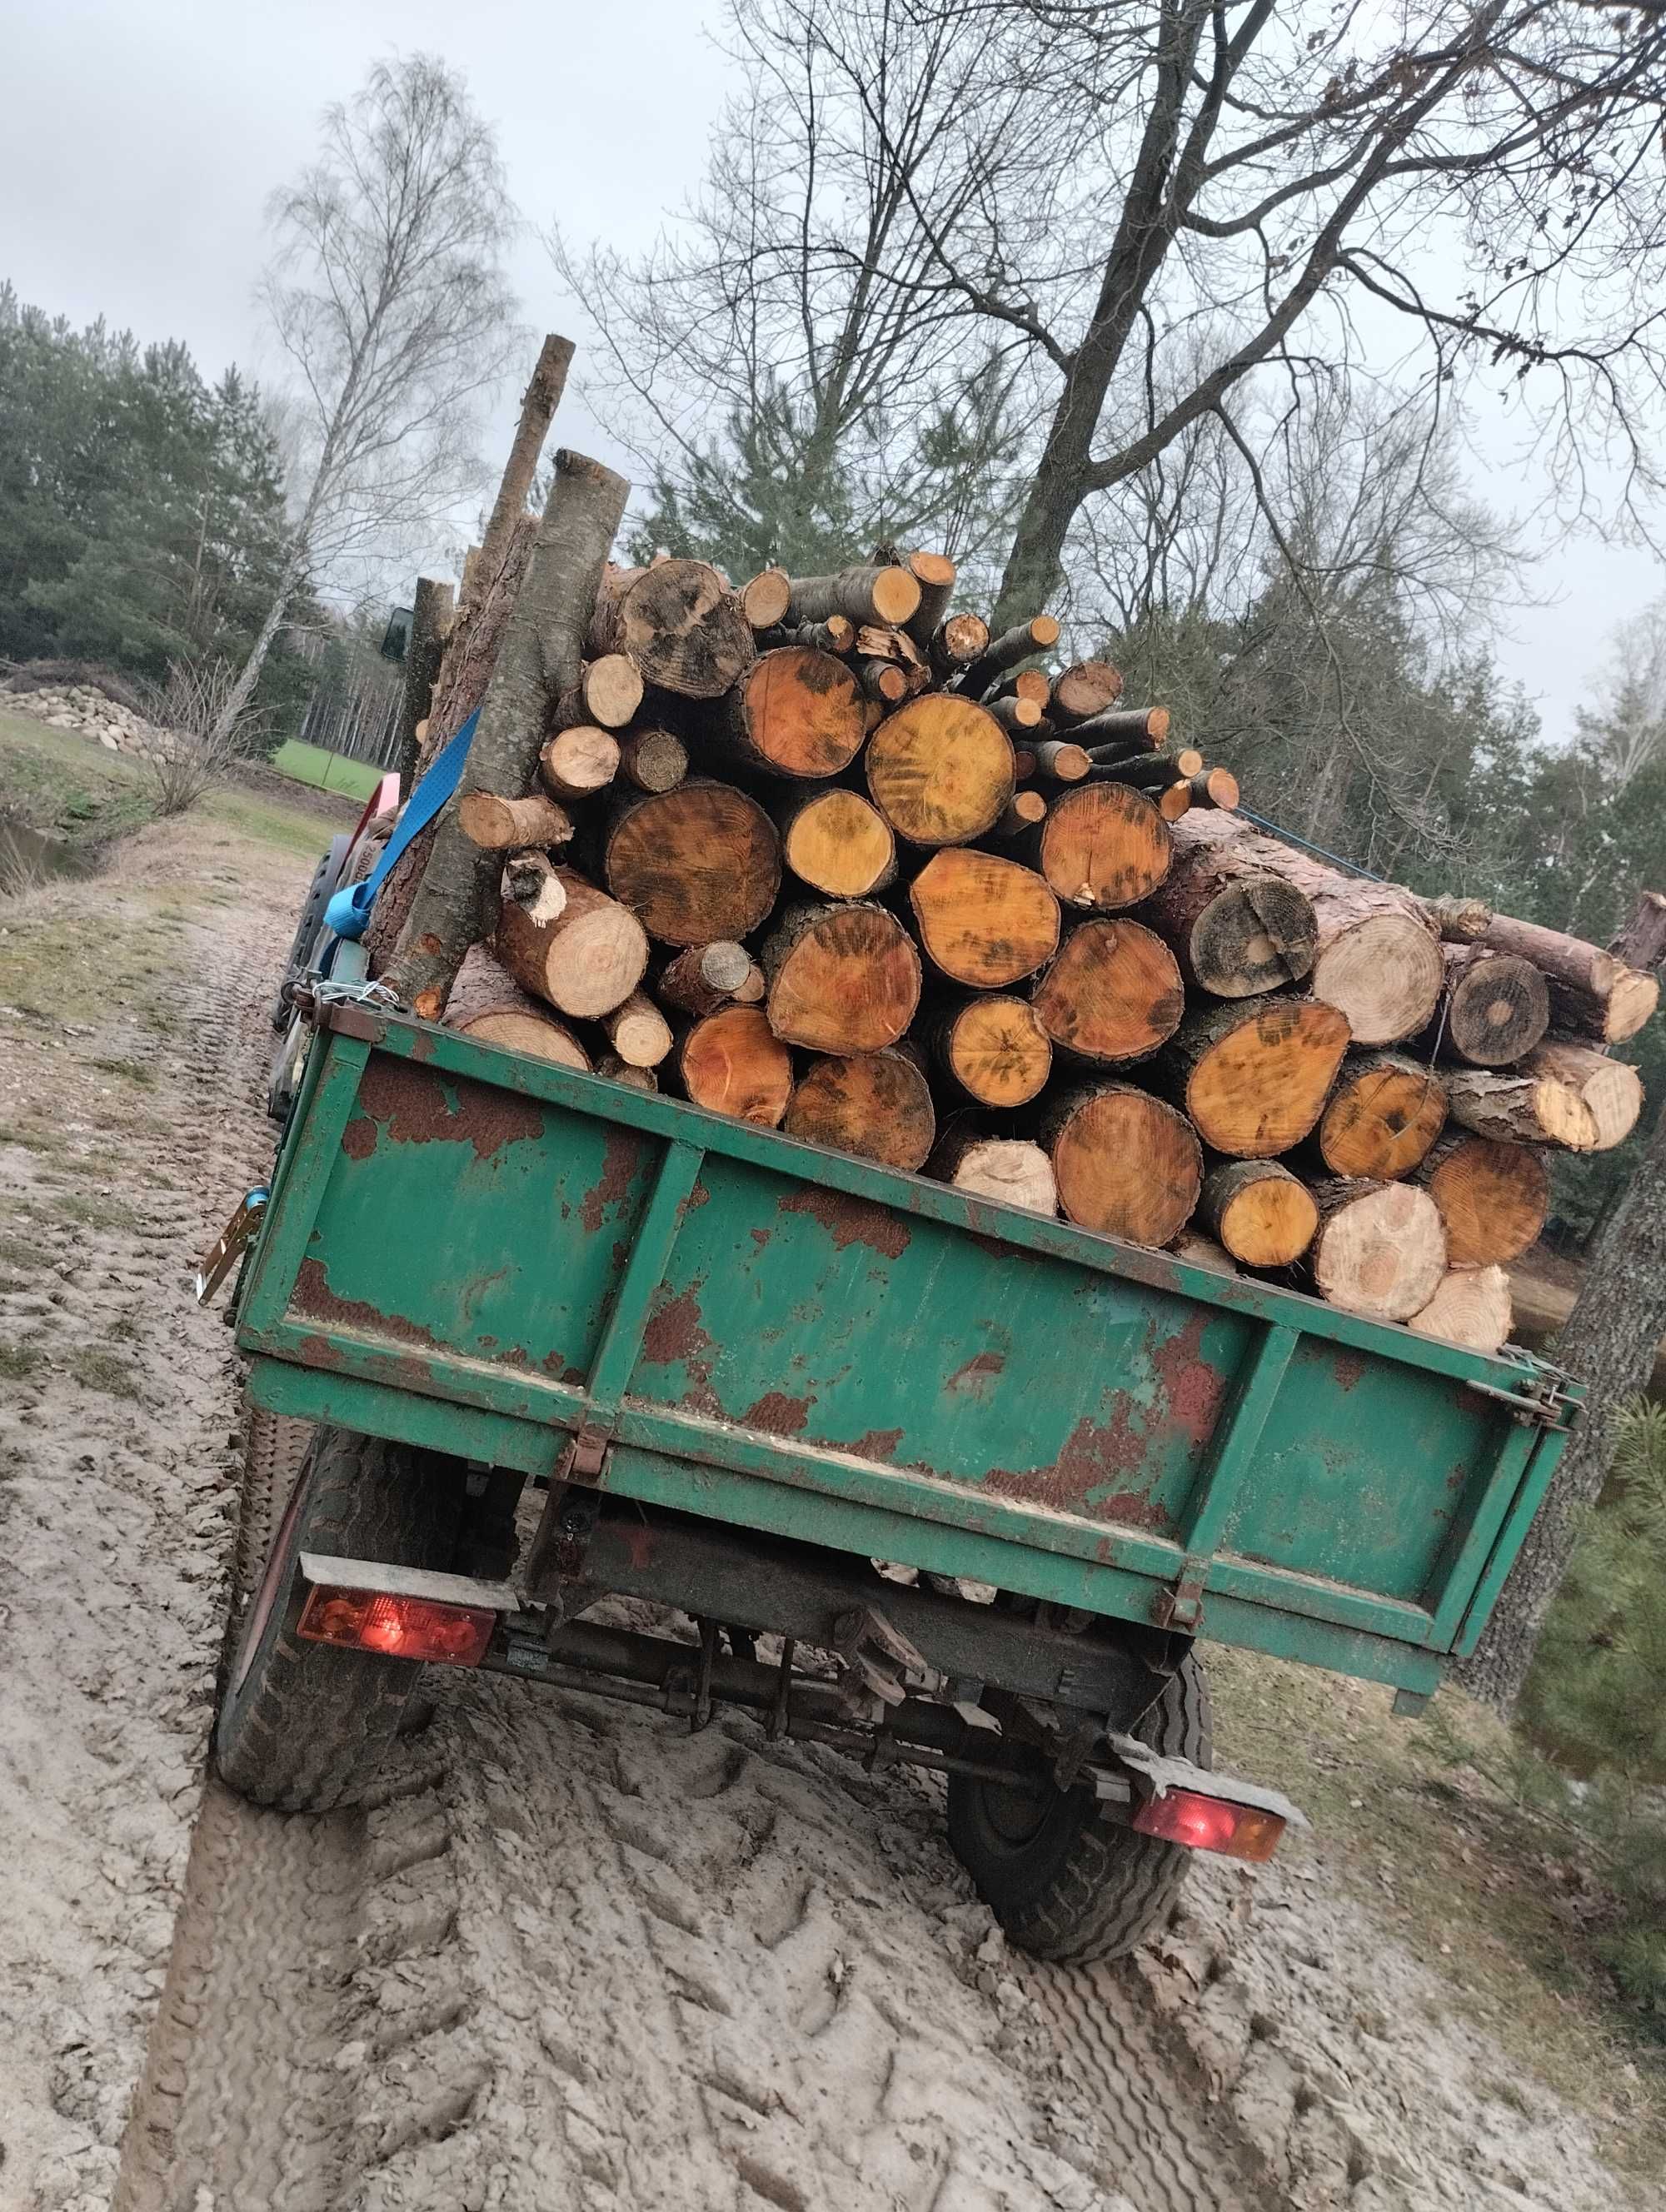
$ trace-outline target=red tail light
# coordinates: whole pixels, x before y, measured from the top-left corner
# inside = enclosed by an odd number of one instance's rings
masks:
[[[1272,1857],[1286,1824],[1282,1814],[1174,1787],[1160,1797],[1154,1797],[1137,1806],[1129,1823],[1138,1832],[1158,1837],[1191,1849],[1203,1850],[1260,1863]]]
[[[319,1585],[311,1589],[297,1628],[302,1637],[344,1648],[361,1649],[410,1660],[469,1666],[477,1665],[486,1652],[498,1616],[491,1610],[401,1595]]]

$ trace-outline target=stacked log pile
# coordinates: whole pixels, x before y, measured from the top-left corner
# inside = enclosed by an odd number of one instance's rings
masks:
[[[1547,1208],[1547,1153],[1620,1143],[1642,1104],[1636,1072],[1608,1054],[1653,1013],[1657,986],[1621,958],[1458,900],[1430,902],[1293,849],[1238,814],[1236,779],[1173,730],[1164,708],[1125,703],[1118,671],[1100,659],[1055,667],[1060,625],[1044,613],[1000,635],[953,603],[953,562],[885,548],[869,563],[811,580],[770,569],[738,590],[705,563],[669,559],[605,573],[577,684],[550,704],[534,790],[471,793],[459,812],[465,836],[502,861],[496,908],[459,976],[446,1018],[472,1035],[1001,1200],[1219,1267],[1274,1273],[1353,1310],[1492,1351],[1510,1328],[1505,1266],[1537,1237]]]

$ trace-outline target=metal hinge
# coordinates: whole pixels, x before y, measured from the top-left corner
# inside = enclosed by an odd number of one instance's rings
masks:
[[[551,1483],[576,1482],[596,1487],[604,1486],[613,1440],[610,1433],[599,1427],[587,1423],[575,1434],[552,1473]]]
[[[1159,1591],[1152,1602],[1152,1613],[1155,1624],[1162,1628],[1195,1633],[1202,1620],[1204,1588],[1208,1562],[1201,1559],[1186,1560],[1181,1577],[1173,1588]]]

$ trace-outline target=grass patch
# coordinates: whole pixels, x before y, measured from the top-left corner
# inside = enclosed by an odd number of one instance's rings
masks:
[[[139,1216],[132,1208],[121,1201],[75,1194],[54,1199],[54,1209],[60,1216],[88,1228],[109,1231],[136,1231],[143,1225]]]
[[[31,1346],[0,1340],[0,1380],[16,1382],[24,1380],[39,1371],[43,1364],[42,1355]]]
[[[161,997],[167,982],[155,916],[131,900],[116,910],[101,898],[94,927],[82,906],[51,896],[7,925],[0,937],[0,1001],[60,1026],[69,1023],[93,1023],[118,1013],[136,1017],[152,1030],[166,1032],[175,1018]]]
[[[44,1156],[56,1156],[64,1150],[62,1135],[53,1128],[37,1125],[0,1124],[0,1144],[17,1146]]]
[[[292,807],[281,799],[258,791],[228,786],[211,794],[200,810],[204,817],[236,834],[285,853],[316,859],[329,844],[332,830],[313,811],[299,805]]]
[[[65,1371],[81,1387],[117,1397],[131,1398],[139,1395],[140,1376],[131,1361],[102,1347],[92,1346],[73,1352],[64,1363]]]
[[[7,803],[33,827],[76,846],[94,847],[135,830],[154,817],[155,808],[143,772],[131,761],[76,733],[56,729],[34,718],[0,709],[0,782]]]
[[[32,1268],[38,1267],[40,1255],[37,1246],[28,1240],[4,1232],[0,1232],[0,1265],[12,1267]]]
[[[337,792],[362,802],[374,791],[385,771],[367,763],[352,760],[298,740],[288,740],[272,756],[271,765],[279,773],[317,788]]]
[[[92,1068],[146,1088],[155,1087],[156,1078],[151,1068],[144,1064],[130,1059],[116,1058],[94,1058],[87,1064]]]

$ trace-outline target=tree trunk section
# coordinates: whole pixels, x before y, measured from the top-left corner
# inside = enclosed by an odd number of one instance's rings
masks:
[[[619,742],[611,732],[596,726],[579,726],[554,735],[542,746],[538,770],[544,787],[559,800],[584,800],[610,786],[617,773],[620,757]]]
[[[405,654],[400,708],[398,749],[396,762],[402,793],[408,797],[415,784],[419,752],[418,726],[428,718],[446,642],[455,617],[455,592],[450,582],[419,576],[416,584],[410,635]]]
[[[815,1059],[794,1089],[781,1125],[787,1135],[865,1158],[899,1170],[916,1171],[925,1164],[935,1138],[935,1118],[928,1085],[915,1058],[906,1051],[882,1050]]]
[[[1445,1082],[1435,1071],[1406,1057],[1387,1054],[1353,1056],[1346,1062],[1317,1126],[1313,1145],[1325,1173],[1356,1180],[1393,1181],[1412,1173],[1423,1160],[1445,1127],[1449,1100]]]
[[[1200,1199],[1203,1163],[1196,1133],[1182,1113],[1142,1090],[1121,1083],[1102,1083],[1067,1091],[1051,1104],[1041,1123],[1041,1137],[1053,1160],[1061,1207],[1068,1218],[1087,1228],[1155,1248],[1167,1244],[1184,1229]]]
[[[639,916],[652,936],[674,945],[705,945],[717,939],[740,939],[758,927],[771,911],[780,885],[780,842],[774,826],[757,801],[727,785],[692,779],[669,791],[627,801],[609,829],[605,842],[605,876],[610,891]]]
[[[540,794],[511,799],[478,790],[460,797],[457,813],[465,835],[481,850],[498,853],[526,848],[545,848],[566,845],[575,834],[571,816],[554,800]]]
[[[998,856],[955,846],[937,851],[909,886],[909,897],[922,946],[935,968],[953,981],[980,989],[999,988],[1034,973],[1055,954],[1060,941],[1061,916],[1058,901],[1045,880],[1032,869]]]
[[[1060,727],[1074,730],[1077,726],[1110,709],[1120,697],[1122,687],[1122,673],[1110,663],[1103,659],[1091,659],[1074,664],[1061,672],[1052,685],[1050,716]]]
[[[799,645],[766,651],[747,671],[725,702],[723,739],[748,767],[773,775],[803,780],[830,778],[846,768],[860,748],[866,730],[861,690],[852,667],[832,655]]]
[[[586,724],[616,731],[627,727],[641,707],[645,690],[642,677],[634,663],[623,653],[609,653],[585,664],[577,684],[558,699],[550,713],[549,726],[552,733]]]
[[[934,1026],[931,1042],[937,1062],[963,1093],[984,1108],[1011,1112],[1037,1097],[1049,1079],[1053,1056],[1051,1042],[1033,1006],[1026,1000],[1002,994],[974,996],[943,1013]]]
[[[1451,1117],[1474,1133],[1502,1141],[1543,1145],[1576,1152],[1607,1151],[1621,1142],[1635,1125],[1641,1110],[1643,1088],[1635,1069],[1584,1046],[1550,1042],[1537,1048],[1518,1068],[1499,1071],[1454,1067],[1448,1075]]]
[[[1449,1262],[1453,1267],[1475,1267],[1516,1260],[1533,1245],[1543,1230],[1549,1206],[1549,1177],[1542,1152],[1529,1146],[1456,1133],[1442,1139],[1414,1171],[1414,1179],[1431,1193],[1447,1231]]]
[[[1120,1065],[1148,1058],[1175,1034],[1184,1012],[1183,988],[1173,957],[1160,939],[1138,924],[1123,919],[1095,919],[1075,927],[1033,989],[1032,1002],[1042,1025],[1055,1046],[1095,1066]]]
[[[851,567],[833,576],[793,580],[790,608],[785,619],[796,623],[814,623],[840,616],[857,625],[906,626],[920,605],[921,586],[915,576],[898,565]]]
[[[522,990],[483,945],[476,945],[470,950],[460,969],[446,1011],[446,1025],[479,1041],[588,1073],[591,1060],[576,1037],[534,999]]]
[[[621,651],[633,661],[646,681],[670,692],[696,699],[714,699],[733,688],[757,653],[753,632],[738,595],[728,589],[719,572],[704,562],[671,559],[640,570],[612,571],[604,581],[587,640],[588,658]]]
[[[1104,912],[1118,910],[1148,897],[1166,878],[1174,853],[1170,832],[1157,810],[1144,794],[1119,785],[1091,782],[1066,788],[1053,798],[1034,841],[1018,849],[1033,856],[1043,877],[1066,907]]]
[[[1189,1013],[1159,1063],[1159,1072],[1208,1146],[1232,1158],[1269,1158],[1287,1151],[1314,1129],[1338,1075],[1349,1039],[1347,1021],[1335,1008],[1313,1000],[1276,998],[1245,1005],[1227,1004]]]
[[[1013,798],[1015,778],[1012,742],[992,716],[969,700],[939,692],[921,695],[885,718],[869,743],[864,763],[870,795],[898,835],[912,843],[931,847],[965,844],[990,830]]]
[[[658,1006],[642,990],[636,990],[601,1021],[615,1054],[627,1066],[654,1068],[669,1055],[673,1042],[672,1030]]]
[[[1058,1212],[1057,1182],[1052,1163],[1043,1147],[1031,1141],[999,1139],[982,1133],[975,1123],[959,1119],[945,1130],[927,1164],[927,1173],[961,1191],[1052,1217]]]
[[[1050,649],[1061,634],[1056,618],[1043,613],[1020,623],[992,638],[984,653],[959,678],[957,688],[969,697],[981,698],[1006,672],[1037,653]]]
[[[1218,1166],[1207,1176],[1202,1191],[1202,1215],[1231,1258],[1249,1267],[1266,1269],[1290,1266],[1307,1250],[1318,1228],[1318,1207],[1306,1186],[1287,1170],[1270,1160],[1237,1160]]]
[[[920,586],[920,602],[905,626],[916,646],[925,652],[946,617],[948,604],[958,574],[956,563],[945,555],[918,551],[908,556],[905,564]]]
[[[655,988],[660,1002],[698,1019],[740,997],[755,976],[762,983],[761,974],[741,943],[731,940],[717,940],[702,946],[692,946],[678,954],[665,968]]]
[[[1516,955],[1542,971],[1548,988],[1552,1018],[1559,1028],[1606,1045],[1622,1042],[1636,1034],[1653,1015],[1658,1004],[1659,985],[1653,976],[1637,970],[1596,946],[1540,926],[1495,914],[1482,942],[1490,951]]]
[[[1226,1000],[1254,997],[1309,976],[1316,953],[1317,927],[1311,903],[1302,891],[1282,878],[1248,864],[1230,847],[1219,848],[1180,846],[1167,878],[1141,909],[1141,919],[1169,944],[1189,986]]]
[[[678,1070],[687,1097],[708,1110],[768,1127],[780,1127],[793,1087],[792,1055],[773,1034],[763,1012],[756,1006],[727,1005],[700,1018],[685,1031],[677,1052]]]
[[[873,804],[855,791],[836,787],[801,792],[787,797],[770,810],[781,832],[785,865],[801,882],[826,898],[863,898],[886,888],[897,873],[896,841],[889,823]]]
[[[1436,1295],[1448,1269],[1446,1239],[1439,1212],[1428,1193],[1405,1182],[1376,1183],[1340,1180],[1319,1183],[1312,1192],[1320,1222],[1311,1249],[1315,1284],[1327,1301],[1381,1321],[1407,1321]]]
[[[1506,1066],[1522,1059],[1543,1040],[1550,1020],[1550,999],[1545,978],[1529,961],[1481,945],[1449,944],[1442,945],[1444,985],[1434,1017],[1418,1045],[1420,1051],[1484,1067]]]
[[[739,594],[742,608],[751,626],[757,632],[770,630],[786,621],[791,601],[792,584],[785,570],[772,567],[762,572],[742,587]]]
[[[507,564],[519,525],[525,519],[545,437],[559,404],[575,349],[574,342],[554,333],[544,337],[531,380],[522,397],[517,428],[471,579],[465,591],[465,611],[471,615],[481,592],[492,593]]]
[[[690,758],[682,741],[671,732],[654,726],[623,732],[619,739],[619,774],[636,791],[654,794],[674,790],[686,780]]]
[[[646,934],[635,915],[570,870],[556,872],[566,897],[562,911],[550,921],[538,921],[514,899],[504,900],[493,945],[498,958],[522,988],[573,1018],[599,1019],[623,1004],[641,982],[649,953]]]
[[[766,1012],[775,1036],[808,1050],[840,1055],[876,1051],[896,1043],[905,1033],[920,1003],[921,967],[918,951],[893,915],[875,903],[859,902],[789,910],[762,949],[761,960],[768,981]]]

